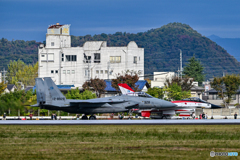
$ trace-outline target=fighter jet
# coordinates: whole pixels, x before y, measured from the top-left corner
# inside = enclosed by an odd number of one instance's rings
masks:
[[[37,104],[33,105],[35,107],[39,107],[43,109],[54,110],[61,110],[70,113],[77,113],[84,114],[83,119],[88,119],[87,114],[88,115],[92,115],[88,118],[91,119],[96,119],[96,115],[95,117],[94,114],[99,113],[111,113],[126,112],[134,108],[163,108],[167,109],[169,108],[173,108],[177,105],[167,101],[155,98],[143,92],[139,93],[135,93],[135,96],[124,95],[109,97],[92,99],[88,100],[81,100],[67,99],[60,91],[50,77],[46,77],[44,78],[35,78],[36,86],[37,100]]]
[[[209,103],[197,97],[193,97],[185,99],[176,101],[170,101],[175,104],[177,105],[173,108],[158,108],[152,107],[151,109],[149,108],[140,108],[142,109],[136,108],[132,109],[132,112],[141,114],[141,116],[146,117],[154,118],[158,119],[169,118],[174,115],[179,114],[179,116],[186,117],[187,117],[191,116],[194,111],[195,113],[195,109],[198,108],[218,109],[223,107],[213,104]],[[135,92],[126,84],[118,84],[122,94],[134,96]]]

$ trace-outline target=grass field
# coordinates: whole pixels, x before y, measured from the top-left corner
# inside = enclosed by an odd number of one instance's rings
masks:
[[[130,159],[213,159],[210,155],[210,151],[221,152],[240,152],[240,126],[236,125],[165,125],[110,125],[93,125],[89,126],[85,125],[70,125],[66,126],[60,125],[24,125],[20,126],[16,125],[0,125],[0,159],[121,159],[125,160]],[[216,159],[224,158],[225,159],[230,157],[213,157]],[[240,155],[237,157],[231,157],[234,159],[239,159]]]

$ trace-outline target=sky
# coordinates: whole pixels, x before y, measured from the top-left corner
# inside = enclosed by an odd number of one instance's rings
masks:
[[[216,35],[223,38],[240,38],[240,0],[0,0],[0,38],[6,38],[9,40],[35,40],[38,42],[42,42],[45,40],[47,29],[49,25],[58,23],[63,24],[71,24],[70,34],[76,36],[83,36],[89,34],[91,35],[104,33],[108,34],[112,34],[116,32],[122,32],[133,33],[144,32],[151,29],[159,28],[162,26],[172,22],[178,22],[190,25],[195,30],[204,36]]]

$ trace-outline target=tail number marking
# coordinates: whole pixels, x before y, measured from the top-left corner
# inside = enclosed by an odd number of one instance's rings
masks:
[[[65,98],[63,97],[55,97],[51,99],[55,100],[65,100]]]

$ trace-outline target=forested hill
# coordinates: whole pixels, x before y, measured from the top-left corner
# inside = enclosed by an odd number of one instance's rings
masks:
[[[145,51],[145,74],[151,74],[156,71],[177,71],[180,65],[180,49],[182,50],[183,60],[183,66],[195,53],[195,57],[200,60],[205,68],[204,72],[207,78],[210,78],[214,76],[222,76],[223,72],[228,73],[239,73],[240,69],[240,63],[223,48],[212,41],[210,39],[203,36],[196,31],[192,29],[189,25],[178,23],[170,23],[165,25],[160,28],[152,29],[148,31],[135,34],[117,32],[114,34],[103,34],[91,36],[89,35],[76,37],[72,35],[72,46],[82,46],[85,41],[100,40],[105,40],[108,42],[108,46],[123,46],[127,45],[129,41],[135,41],[139,47],[143,47]]]
[[[72,36],[72,46],[74,47],[83,45],[87,41],[96,41],[100,40],[107,41],[108,46],[126,46],[131,41],[135,41],[138,45],[140,47],[144,48],[145,52],[145,74],[151,74],[155,71],[177,71],[180,65],[179,58],[180,49],[182,50],[183,60],[183,66],[195,53],[195,57],[199,59],[205,68],[205,73],[207,78],[210,78],[214,76],[221,76],[223,72],[228,73],[239,73],[240,69],[240,63],[225,50],[214,42],[198,33],[198,32],[192,29],[189,25],[178,23],[170,23],[168,24],[156,29],[152,29],[148,31],[135,34],[117,32],[114,34],[102,34],[91,36],[92,35],[80,36]],[[6,39],[2,39],[0,43],[0,61],[2,66],[7,64],[11,60],[16,60],[19,58],[28,63],[32,63],[37,61],[37,47],[39,43],[32,41],[7,41]]]
[[[36,63],[38,59],[38,54],[37,56],[38,51],[38,47],[40,43],[35,41],[27,41],[21,40],[9,41],[6,39],[2,38],[0,41],[0,70],[2,70],[5,66],[5,71],[7,68],[7,66],[10,61],[21,59],[22,60],[27,64],[34,64]]]

